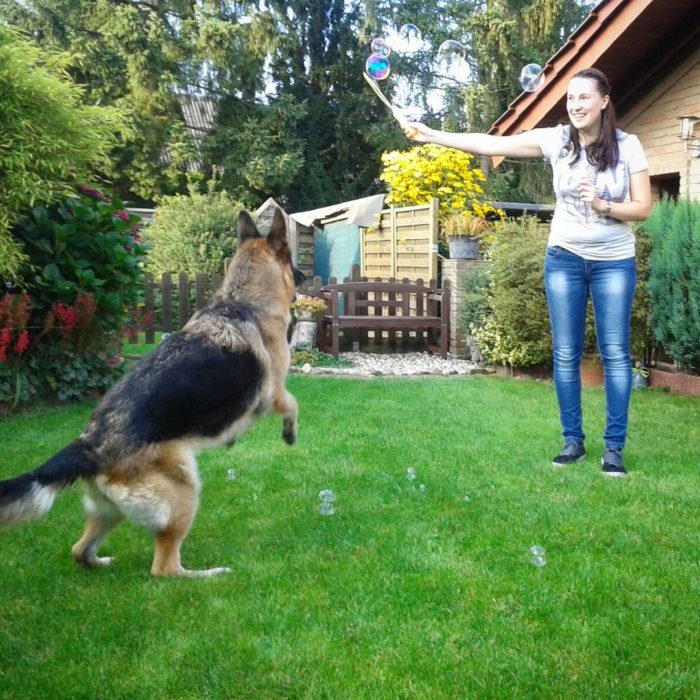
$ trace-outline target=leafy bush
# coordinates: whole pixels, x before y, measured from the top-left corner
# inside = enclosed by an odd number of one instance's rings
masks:
[[[488,308],[483,323],[479,329],[478,316],[482,313],[478,295],[464,313],[477,317],[475,335],[482,353],[489,362],[514,366],[528,366],[538,364],[551,364],[551,331],[544,287],[544,252],[548,235],[548,228],[538,224],[534,217],[524,217],[518,220],[511,220],[500,226],[496,242],[491,250],[491,284],[487,298]],[[649,253],[649,237],[642,229],[637,236],[636,252],[638,273],[637,291],[632,312],[631,335],[631,351],[634,357],[648,361],[651,341],[649,319],[649,300],[646,293]],[[595,354],[596,346],[592,305],[589,298],[587,310],[584,353]]]
[[[651,237],[651,252],[648,290],[652,311],[652,326],[655,337],[672,357],[689,371],[700,371],[700,271],[700,202],[685,200],[674,201],[663,200],[655,206],[649,219],[643,227]]]
[[[488,296],[490,285],[490,278],[489,268],[483,264],[477,264],[470,267],[460,280],[460,284],[463,300],[457,312],[459,334],[464,335],[471,335],[474,329],[483,327],[489,308]]]
[[[111,384],[120,371],[120,337],[129,309],[140,297],[145,249],[134,230],[139,218],[128,213],[117,199],[110,201],[97,190],[86,188],[84,194],[50,207],[35,207],[29,216],[12,230],[13,237],[24,247],[30,261],[20,268],[26,291],[9,291],[0,301],[0,401],[23,401],[52,396],[62,400],[82,398]]]
[[[121,331],[128,310],[139,298],[146,250],[134,228],[141,219],[128,213],[119,199],[108,200],[98,189],[84,188],[82,195],[68,198],[58,205],[35,207],[29,216],[13,229],[12,234],[22,245],[31,262],[20,269],[24,283],[30,286],[33,305],[39,313],[46,315],[55,303],[74,304],[81,294],[92,294],[95,305],[95,323],[102,332]]]
[[[193,186],[188,195],[176,195],[163,198],[156,211],[155,220],[148,228],[144,235],[150,247],[147,269],[157,275],[185,272],[191,277],[200,272],[210,276],[223,273],[225,259],[235,253],[238,214],[243,207],[234,201],[224,192],[215,192],[211,182],[207,193],[199,193]]]
[[[69,80],[64,70],[68,56],[55,54],[47,55],[31,41],[12,28],[0,25],[0,120],[2,124],[2,142],[0,146],[0,276],[17,281],[18,267],[26,259],[17,240],[8,235],[8,230],[26,210],[36,202],[54,201],[94,168],[104,166],[108,160],[107,155],[120,121],[114,109],[81,105],[82,90]]]

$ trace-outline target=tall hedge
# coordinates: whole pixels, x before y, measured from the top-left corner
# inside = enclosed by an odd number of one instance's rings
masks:
[[[652,326],[655,337],[672,357],[686,369],[700,373],[700,202],[684,199],[679,201],[663,200],[656,205],[644,227],[649,232],[652,242],[648,288],[652,313]]]

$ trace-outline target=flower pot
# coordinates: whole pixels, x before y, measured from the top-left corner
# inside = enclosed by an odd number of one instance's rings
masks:
[[[294,327],[290,344],[291,349],[295,349],[298,345],[304,345],[315,346],[316,342],[317,324],[312,321],[299,321]]]
[[[310,321],[314,320],[314,313],[312,310],[304,309],[300,309],[295,312],[296,317],[298,321]]]
[[[450,259],[479,259],[479,239],[474,237],[464,236],[447,236]]]

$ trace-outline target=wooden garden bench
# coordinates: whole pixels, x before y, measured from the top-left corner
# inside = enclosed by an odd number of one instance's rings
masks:
[[[359,332],[373,331],[381,335],[388,330],[390,340],[395,338],[397,331],[401,331],[404,340],[414,331],[416,338],[421,339],[426,330],[428,352],[439,352],[444,359],[449,349],[450,290],[443,290],[407,281],[392,281],[349,281],[326,285],[314,294],[326,301],[326,312],[318,321],[317,343],[321,349],[337,357],[340,349],[340,336],[355,338]],[[435,339],[439,332],[439,344]]]

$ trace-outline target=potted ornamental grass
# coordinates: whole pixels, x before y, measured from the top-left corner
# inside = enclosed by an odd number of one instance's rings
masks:
[[[306,295],[298,295],[291,306],[293,313],[298,321],[315,321],[319,315],[325,311],[326,305],[325,301],[319,298]]]
[[[493,235],[493,223],[468,210],[450,212],[443,220],[441,228],[442,234],[447,242],[451,259],[478,259],[482,241],[490,241]]]

